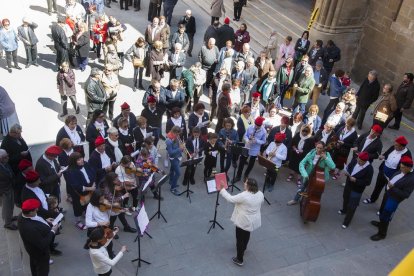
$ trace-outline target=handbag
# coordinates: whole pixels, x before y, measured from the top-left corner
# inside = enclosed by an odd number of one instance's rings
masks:
[[[382,122],[386,122],[389,116],[388,114],[378,111],[377,111],[374,117],[374,119],[375,119]]]
[[[284,98],[287,99],[291,99],[293,95],[293,88],[289,88],[286,92]]]
[[[131,62],[133,62],[133,66],[137,68],[138,67],[144,67],[144,63],[143,59],[138,59],[140,58],[133,57],[133,61]]]

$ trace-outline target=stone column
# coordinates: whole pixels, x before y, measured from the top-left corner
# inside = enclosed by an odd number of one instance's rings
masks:
[[[346,70],[351,70],[356,55],[363,30],[363,25],[367,14],[368,0],[318,0],[315,7],[319,8],[319,15],[312,27],[310,33],[311,42],[321,38],[325,45],[328,40],[333,40],[336,45],[341,49],[341,60],[335,64],[335,68],[340,68]]]

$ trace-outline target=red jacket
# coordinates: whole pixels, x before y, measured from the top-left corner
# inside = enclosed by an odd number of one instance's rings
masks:
[[[105,42],[107,38],[107,23],[104,23],[102,26],[99,21],[93,26],[93,36],[92,38],[94,43],[97,44],[100,42],[105,43]],[[99,38],[101,37],[102,39]]]

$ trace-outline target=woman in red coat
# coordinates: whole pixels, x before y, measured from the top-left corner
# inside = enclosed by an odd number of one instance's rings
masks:
[[[93,40],[94,44],[96,47],[97,58],[101,60],[101,52],[102,46],[105,42],[107,38],[107,22],[105,22],[104,17],[102,17],[97,19],[95,24],[93,27]]]

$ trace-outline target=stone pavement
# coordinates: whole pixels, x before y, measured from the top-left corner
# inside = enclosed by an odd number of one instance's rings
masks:
[[[191,203],[183,196],[177,198],[168,192],[168,187],[163,187],[162,211],[168,222],[155,219],[149,225],[148,232],[153,238],[143,237],[141,241],[142,258],[153,263],[149,265],[143,264],[138,273],[143,275],[386,275],[411,248],[414,240],[414,224],[410,219],[414,214],[414,204],[411,198],[401,205],[390,226],[388,239],[375,243],[368,238],[376,231],[368,222],[376,218],[375,214],[378,204],[360,206],[350,227],[345,230],[341,229],[342,217],[336,214],[342,202],[342,180],[328,182],[322,200],[322,210],[317,223],[302,224],[297,206],[290,207],[285,204],[296,192],[296,185],[285,181],[287,170],[281,170],[275,190],[271,193],[264,193],[272,205],[263,204],[262,209],[262,227],[253,233],[246,253],[245,266],[241,268],[231,263],[231,258],[235,253],[234,227],[230,221],[233,206],[220,199],[217,219],[225,229],[216,228],[207,234],[214,211],[215,195],[207,195],[200,166],[195,177],[200,181],[190,188],[194,191]],[[55,73],[50,70],[55,61],[50,46],[49,26],[52,18],[47,15],[45,0],[26,1],[17,0],[1,9],[0,18],[8,16],[16,27],[23,15],[31,16],[38,24],[40,67],[25,69],[8,74],[6,70],[0,69],[0,80],[15,102],[20,119],[24,129],[23,135],[28,143],[33,146],[33,155],[36,160],[48,145],[53,142],[57,131],[64,124],[58,116],[60,111],[59,96],[55,88]],[[59,248],[64,252],[63,256],[54,258],[55,262],[51,267],[51,275],[94,275],[87,251],[82,248],[87,235],[74,227],[71,206],[63,201],[62,206],[68,210],[63,232],[56,240],[60,243]],[[17,233],[0,228],[0,275],[29,275],[27,256]],[[203,1],[184,0],[178,4],[175,10],[172,25],[176,25],[179,16],[190,7],[197,20],[198,30],[193,58],[188,58],[187,65],[194,63],[206,28],[210,21]],[[138,34],[143,32],[147,23],[147,5],[146,0],[140,13],[120,11],[114,3],[108,12],[127,24],[127,40],[132,44]],[[121,89],[117,100],[115,113],[119,113],[119,105],[124,101],[128,101],[136,115],[140,113],[142,92],[133,93],[130,87],[132,83],[132,67],[128,62],[120,75]],[[135,236],[121,231],[119,240],[114,241],[116,251],[125,243],[130,250],[114,269],[113,275],[133,275],[137,266],[129,261],[137,256],[137,243],[133,243]],[[244,17],[257,10],[253,7],[264,2],[293,19],[292,13],[307,10],[299,5],[295,11],[291,1],[253,0],[243,10]],[[80,85],[86,80],[89,70],[82,73],[76,70],[78,97],[83,114],[77,118],[82,125],[85,121],[84,93]],[[384,149],[388,148],[396,135],[406,135],[410,141],[414,141],[414,135],[408,127],[396,132],[388,129],[383,136]],[[157,202],[148,197],[146,204],[147,211],[150,216],[157,211]],[[262,184],[264,169],[257,164],[251,175]],[[254,30],[262,29],[262,22],[251,20],[252,37],[256,37]],[[280,15],[280,25],[293,23]],[[367,113],[365,131],[373,118]],[[322,97],[320,106],[324,107],[327,103],[327,97]],[[59,10],[63,10],[64,0],[58,0]],[[24,50],[19,48],[20,60],[24,60]],[[306,20],[298,17],[296,21],[303,25]],[[372,189],[372,184],[364,194],[369,195]],[[226,1],[226,8],[230,7],[232,1]],[[260,51],[258,41],[254,51]],[[1,60],[0,66],[5,67],[5,61]],[[378,167],[380,162],[376,161],[373,166]],[[92,62],[92,66],[103,67]]]

